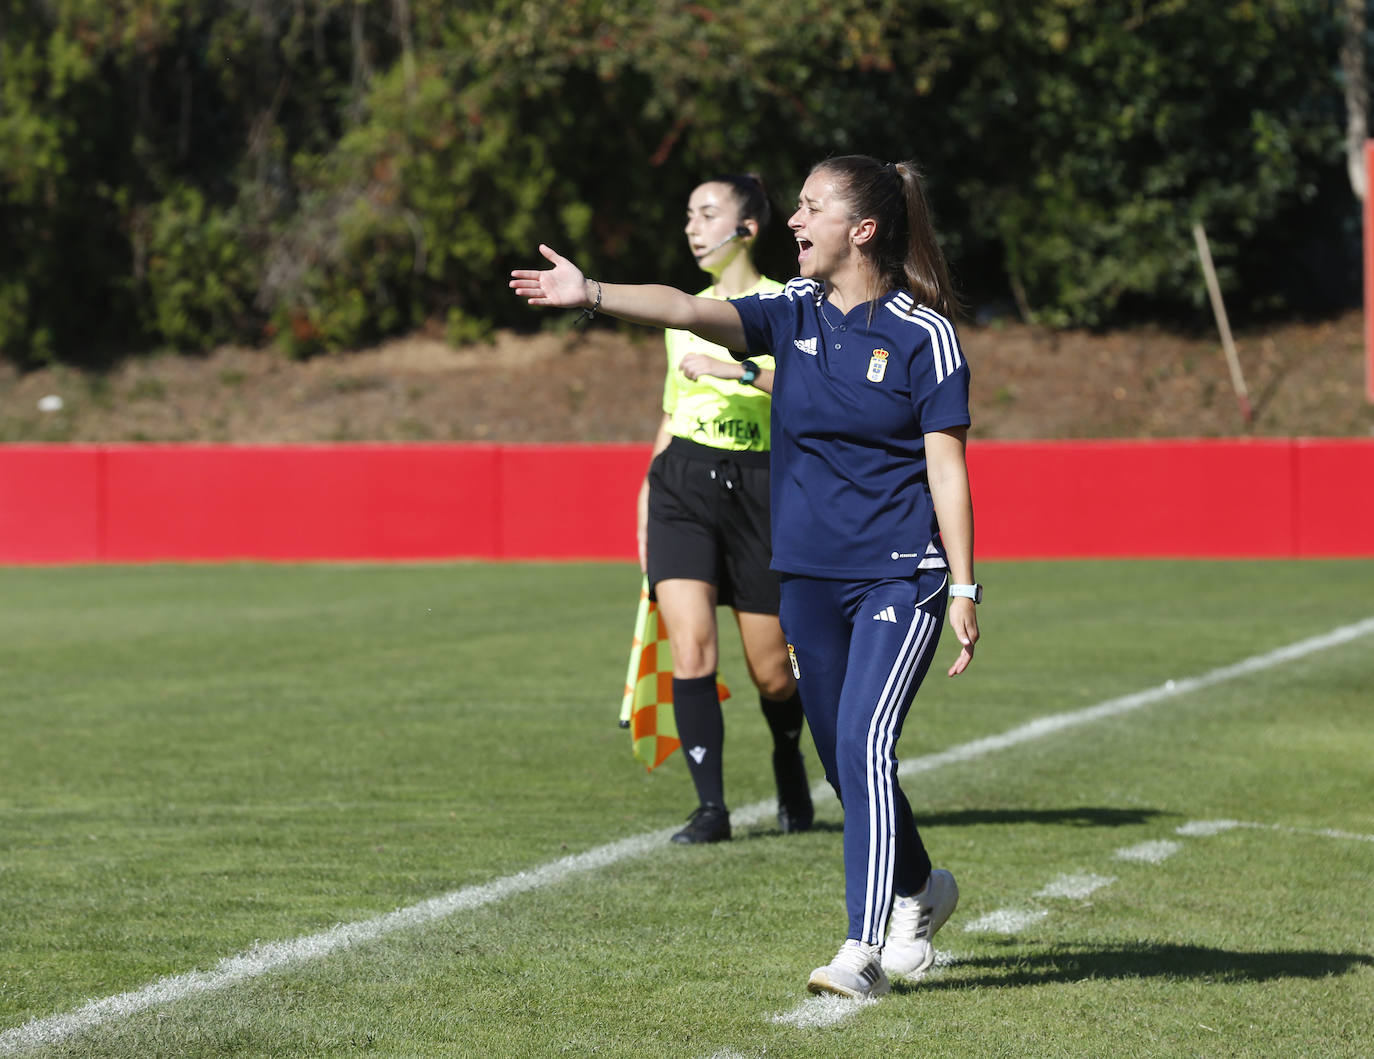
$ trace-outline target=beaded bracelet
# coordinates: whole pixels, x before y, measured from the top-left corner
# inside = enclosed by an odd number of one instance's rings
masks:
[[[596,295],[594,303],[590,308],[583,308],[582,313],[585,320],[589,321],[594,317],[602,302],[602,286],[599,280],[592,279],[591,282],[596,284]]]

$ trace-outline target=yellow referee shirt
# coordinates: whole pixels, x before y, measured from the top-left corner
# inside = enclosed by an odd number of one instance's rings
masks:
[[[736,380],[705,375],[692,382],[678,370],[681,360],[690,353],[703,353],[727,363],[734,363],[734,358],[729,351],[687,331],[668,329],[665,333],[668,367],[664,389],[663,408],[670,418],[670,434],[710,447],[733,451],[769,451],[771,395],[754,386],[742,384]],[[739,296],[783,290],[782,284],[765,277]],[[763,370],[773,370],[775,362],[772,356],[753,356],[752,360]],[[712,286],[700,292],[699,296],[726,300]]]

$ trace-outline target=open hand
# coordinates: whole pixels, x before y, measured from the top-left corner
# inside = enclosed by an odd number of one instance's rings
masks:
[[[525,298],[530,306],[557,308],[578,308],[591,304],[584,275],[571,261],[561,256],[546,244],[540,244],[539,251],[554,266],[549,270],[528,269],[512,270],[510,286],[517,296]]]

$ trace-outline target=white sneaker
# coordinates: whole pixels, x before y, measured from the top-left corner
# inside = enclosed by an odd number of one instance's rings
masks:
[[[808,989],[814,993],[832,993],[860,1000],[884,994],[890,990],[890,983],[880,964],[880,947],[847,939],[831,963],[813,970],[808,982]]]
[[[926,886],[914,896],[895,898],[889,921],[889,932],[882,959],[882,967],[889,975],[919,976],[929,969],[935,961],[934,936],[956,909],[958,901],[958,887],[950,871],[937,869],[932,871]]]

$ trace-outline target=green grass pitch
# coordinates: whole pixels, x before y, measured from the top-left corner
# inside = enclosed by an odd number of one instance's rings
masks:
[[[986,563],[981,643],[971,672],[954,681],[942,674],[956,652],[947,636],[908,722],[899,753],[912,764],[1053,717],[1179,681],[1182,689],[1134,709],[918,768],[903,780],[934,858],[960,879],[961,906],[937,940],[938,971],[872,1004],[824,1007],[806,996],[805,976],[841,943],[844,925],[838,805],[824,797],[813,833],[782,837],[771,820],[768,736],[723,611],[727,794],[746,821],[731,844],[683,849],[662,843],[694,803],[680,755],[646,775],[616,722],[640,574],[629,564],[222,565],[0,569],[0,1055],[135,1057],[681,1056],[690,1059],[863,1056],[1365,1056],[1374,1040],[1374,561]],[[1348,640],[1287,658],[1279,648],[1358,625]],[[306,941],[353,929],[355,941],[313,956]],[[113,1001],[160,984],[166,999],[125,1008]],[[1249,659],[1264,661],[1191,690],[1188,681]],[[295,949],[280,965],[258,966],[274,942]],[[446,894],[454,906],[424,919],[416,910]],[[221,961],[243,954],[248,971],[235,979]],[[605,864],[564,861],[590,851]]]

